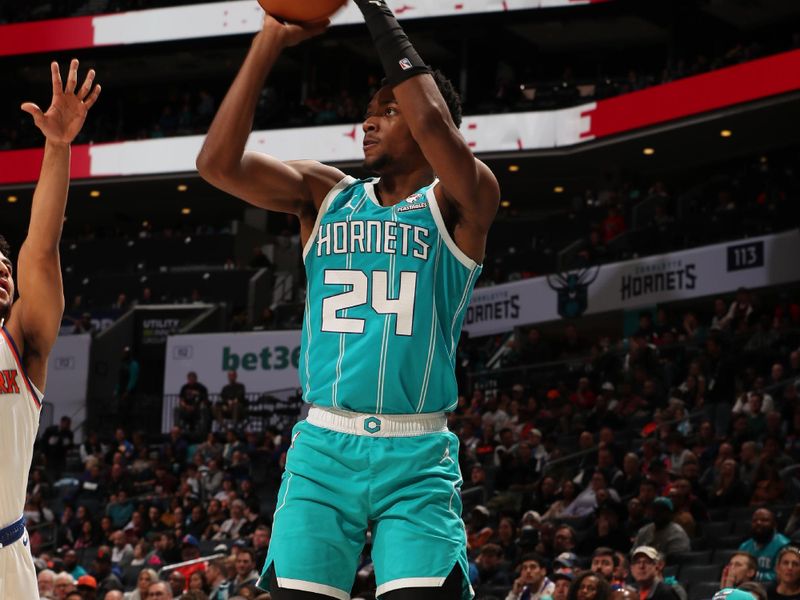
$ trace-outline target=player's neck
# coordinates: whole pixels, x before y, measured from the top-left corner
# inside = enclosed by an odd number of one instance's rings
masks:
[[[375,192],[378,199],[383,206],[391,206],[405,199],[418,190],[433,183],[435,179],[435,175],[430,168],[416,170],[404,173],[382,173],[379,181],[375,187]]]

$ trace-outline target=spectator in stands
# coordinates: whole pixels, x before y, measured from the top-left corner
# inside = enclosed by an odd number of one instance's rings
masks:
[[[241,383],[237,381],[237,373],[234,369],[227,372],[228,383],[222,389],[220,393],[220,401],[215,404],[214,409],[214,415],[221,428],[226,428],[231,424],[237,426],[244,418],[247,407],[245,386]]]
[[[754,556],[747,552],[738,552],[730,558],[728,563],[723,570],[720,582],[720,588],[737,588],[743,583],[755,580],[758,567],[757,562]]]
[[[775,569],[776,580],[774,584],[767,589],[769,600],[796,600],[800,599],[800,549],[794,546],[786,546],[779,552]]]
[[[169,587],[173,597],[180,597],[183,592],[186,588],[187,581],[186,578],[182,572],[178,570],[174,570],[169,574],[168,581]]]
[[[625,532],[620,522],[621,505],[613,500],[607,500],[598,507],[591,527],[584,537],[579,547],[580,553],[587,555],[597,548],[604,547],[625,552],[629,551],[631,546],[630,538]]]
[[[601,576],[610,583],[613,579],[615,570],[618,566],[618,560],[615,552],[612,548],[600,546],[596,548],[592,554],[592,558],[590,566],[591,571]]]
[[[631,556],[631,573],[639,593],[640,599],[651,600],[679,600],[679,596],[674,589],[662,581],[662,574],[664,563],[662,556],[654,547],[642,546],[634,549]]]
[[[48,465],[58,473],[64,469],[67,453],[74,445],[74,435],[71,429],[71,421],[70,417],[65,415],[61,417],[59,425],[52,425],[46,429],[42,437],[44,445],[44,452]]]
[[[748,330],[751,324],[750,321],[754,314],[754,308],[750,291],[745,288],[738,288],[735,299],[731,304],[725,318],[728,321],[733,332],[742,333]]]
[[[98,551],[93,565],[93,569],[97,583],[97,595],[102,599],[108,591],[115,590],[123,590],[122,582],[112,571],[111,550],[106,546],[101,546]]]
[[[559,557],[564,553],[572,553],[576,547],[577,543],[577,534],[574,528],[568,525],[562,525],[554,531],[553,546],[553,555]]]
[[[705,505],[694,495],[690,481],[683,477],[679,477],[671,483],[670,487],[669,496],[673,503],[675,511],[674,521],[681,525],[686,531],[688,535],[693,536],[696,528],[696,523],[701,522],[708,521],[709,517]]]
[[[166,582],[161,581],[153,583],[148,587],[147,600],[173,600],[174,596],[171,586]]]
[[[494,530],[488,524],[489,522],[490,512],[486,506],[478,505],[473,508],[466,528],[468,539],[468,547],[472,550],[478,550],[494,536]]]
[[[205,571],[197,570],[190,575],[188,582],[188,588],[187,593],[202,594],[202,599],[207,600],[207,593],[209,590],[207,583]]]
[[[187,562],[195,560],[200,557],[199,541],[194,536],[187,534],[181,539],[181,558],[182,562]],[[197,562],[177,569],[184,577],[188,581],[192,574],[198,571],[205,571],[205,566],[203,562]]]
[[[577,486],[570,480],[565,480],[562,484],[560,492],[560,499],[553,502],[547,510],[541,517],[545,520],[560,518],[566,508],[570,506],[577,496]]]
[[[547,562],[541,555],[532,554],[523,555],[515,570],[519,572],[519,576],[514,580],[512,588],[505,600],[540,600],[545,596],[553,595],[557,585],[547,577]]]
[[[513,518],[505,517],[500,519],[496,535],[489,541],[501,548],[503,560],[511,564],[516,564],[519,557],[520,551],[516,543],[517,536],[516,528]]]
[[[98,586],[96,579],[90,575],[84,575],[77,579],[76,587],[81,596],[85,600],[95,600],[98,598],[98,594],[97,590]]]
[[[623,462],[622,477],[616,479],[615,488],[622,499],[627,499],[638,493],[642,479],[639,457],[634,452],[629,452],[624,457]]]
[[[112,566],[122,570],[126,568],[133,559],[134,555],[133,548],[128,542],[123,530],[115,530],[111,536],[112,545],[111,552],[111,560]]]
[[[738,549],[750,553],[756,558],[758,565],[758,572],[756,578],[757,582],[774,582],[776,577],[774,569],[776,559],[781,549],[789,543],[789,539],[776,531],[776,520],[773,512],[767,508],[760,508],[753,513],[751,520],[751,538],[742,543]]]
[[[742,481],[739,476],[739,470],[736,462],[733,458],[729,458],[723,461],[713,487],[709,492],[708,498],[710,507],[738,506],[746,503],[749,493],[746,485]],[[722,446],[731,446],[727,444],[723,444],[720,448],[720,454],[723,450]]]
[[[561,568],[556,568],[550,576],[550,578],[554,584],[554,590],[548,600],[567,600],[570,588],[575,576],[571,569]]]
[[[786,490],[784,481],[781,479],[778,467],[774,460],[770,459],[766,461],[762,459],[754,477],[755,483],[753,494],[750,503],[751,506],[757,506],[774,504],[783,498]]]
[[[117,383],[114,396],[119,400],[118,408],[123,415],[127,414],[128,408],[127,402],[129,398],[136,390],[138,384],[140,367],[139,363],[133,355],[130,347],[126,346],[123,350],[117,378]]]
[[[158,581],[158,576],[154,570],[150,568],[143,568],[139,573],[137,577],[137,582],[136,589],[126,594],[125,600],[147,600],[148,596],[147,596],[150,585]]]
[[[580,574],[571,585],[567,598],[570,600],[609,600],[611,593],[611,589],[607,580],[601,575],[590,570]]]
[[[258,580],[259,575],[255,569],[255,556],[252,548],[247,547],[239,548],[236,556],[235,565],[236,575],[231,585],[231,594],[234,596],[241,593],[242,589],[248,586],[255,585]]]
[[[70,574],[64,571],[62,571],[55,575],[53,596],[54,600],[64,600],[69,593],[75,590],[75,581]]]
[[[666,555],[682,552],[688,552],[690,548],[690,540],[684,529],[673,521],[674,513],[674,506],[670,499],[662,496],[653,501],[653,523],[644,526],[638,533],[633,543],[634,547],[646,546],[655,548],[657,552]]]
[[[223,522],[218,532],[211,539],[223,541],[228,540],[233,540],[239,537],[240,529],[246,524],[247,520],[244,515],[245,503],[240,499],[235,499],[230,506],[230,517]]]
[[[37,577],[38,588],[40,597],[45,598],[51,598],[54,594],[56,572],[49,569],[45,569],[40,571]]]
[[[608,213],[601,225],[603,239],[603,243],[607,244],[626,230],[626,226],[625,219],[617,206],[613,205],[608,208]]]
[[[225,574],[226,572],[225,561],[220,557],[209,562],[206,571],[206,579],[210,590],[209,595],[209,600],[227,600],[230,596],[230,589],[231,585]]]
[[[189,372],[187,375],[187,381],[181,388],[179,394],[179,403],[176,408],[175,417],[175,423],[186,429],[191,431],[195,429],[200,419],[202,407],[208,400],[208,392],[206,386],[199,382],[196,372]]]
[[[81,576],[88,574],[82,565],[78,564],[77,554],[74,549],[67,549],[63,557],[64,569],[76,582]]]
[[[260,572],[265,562],[271,536],[271,527],[265,524],[261,524],[256,527],[252,537],[252,547],[254,551],[256,564],[256,569]]]

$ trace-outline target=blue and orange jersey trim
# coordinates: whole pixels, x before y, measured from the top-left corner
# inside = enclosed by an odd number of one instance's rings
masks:
[[[12,351],[19,370],[23,375],[26,385],[30,392],[33,398],[37,408],[41,408],[41,400],[39,393],[36,389],[26,371],[19,351],[13,338],[4,325],[0,329],[0,333],[5,339]]]

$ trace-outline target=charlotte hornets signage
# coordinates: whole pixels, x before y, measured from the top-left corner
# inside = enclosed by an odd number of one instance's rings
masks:
[[[758,288],[800,280],[800,229],[750,240],[732,242],[562,273],[490,287],[476,288],[464,322],[464,330],[473,336],[489,335],[509,331],[516,326],[626,309],[735,291],[739,287]]]

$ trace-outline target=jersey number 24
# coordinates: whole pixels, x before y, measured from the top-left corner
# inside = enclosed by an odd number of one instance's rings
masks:
[[[339,316],[339,312],[367,304],[370,282],[367,274],[359,270],[326,270],[323,281],[327,285],[343,285],[350,286],[349,291],[327,297],[322,301],[322,331],[336,333],[350,333],[363,334],[365,326],[365,319]],[[397,299],[389,299],[388,294],[388,272],[379,270],[371,272],[371,307],[378,314],[396,314],[395,334],[401,336],[411,336],[413,329],[414,309],[417,277],[417,273],[412,271],[404,271],[400,273],[399,293]]]

